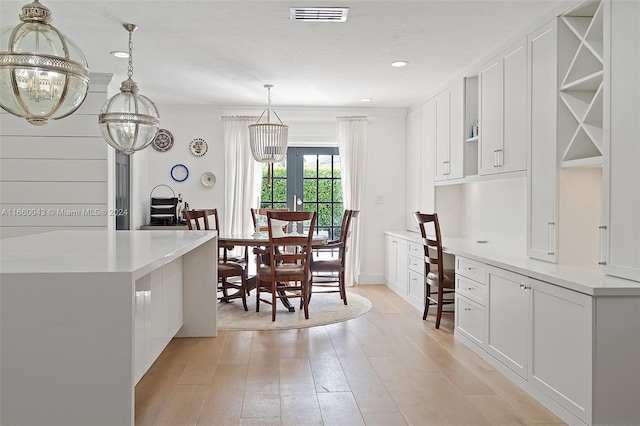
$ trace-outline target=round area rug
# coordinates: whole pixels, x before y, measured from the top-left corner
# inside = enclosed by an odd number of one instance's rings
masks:
[[[271,305],[261,302],[260,307],[261,312],[255,312],[255,289],[247,299],[248,311],[244,311],[241,299],[236,299],[229,303],[218,303],[218,330],[275,330],[305,328],[341,322],[363,315],[371,309],[372,305],[368,299],[359,295],[350,293],[347,294],[348,305],[344,305],[338,293],[330,293],[326,294],[318,293],[313,294],[309,306],[309,320],[305,319],[303,310],[299,309],[299,299],[290,299],[291,304],[296,308],[296,312],[290,312],[278,301],[275,322],[271,321]]]

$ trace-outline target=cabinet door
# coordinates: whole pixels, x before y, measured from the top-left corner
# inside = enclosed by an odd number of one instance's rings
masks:
[[[528,218],[527,241],[528,255],[541,260],[556,261],[557,221],[557,167],[556,144],[556,109],[558,93],[557,74],[557,36],[556,21],[554,20],[528,36],[528,44],[530,71],[529,99],[531,107],[529,125],[526,135],[529,139],[528,174]]]
[[[480,69],[479,76],[480,105],[479,118],[480,123],[479,128],[480,133],[479,144],[479,174],[492,174],[500,171],[498,157],[502,149],[503,129],[503,76],[502,61],[501,57],[497,57]]]
[[[435,133],[436,137],[435,156],[436,161],[435,168],[435,180],[447,180],[450,173],[450,153],[449,149],[450,145],[450,92],[448,89],[435,96]]]
[[[496,153],[500,172],[506,172],[526,170],[526,127],[527,105],[527,59],[526,40],[523,39],[509,49],[504,52],[502,61],[504,101],[503,110],[503,138],[501,150]]]
[[[528,324],[529,312],[527,300],[526,277],[514,273],[489,266],[488,265],[486,271],[487,297],[487,335],[486,348],[489,353],[526,380],[527,374],[528,346]]]
[[[565,289],[540,281],[529,279],[532,322],[530,346],[531,350],[529,365],[529,382],[587,424],[591,424],[592,367],[592,297]]]
[[[459,79],[450,86],[450,103],[449,108],[450,114],[449,151],[450,159],[448,179],[458,179],[464,177],[465,163],[464,148],[466,139],[464,126],[465,118],[465,83],[464,79]]]
[[[610,30],[610,55],[605,49],[605,64],[608,56],[610,63],[610,114],[606,114],[610,121],[609,145],[605,157],[603,179],[604,203],[604,218],[608,243],[605,269],[606,273],[624,278],[640,281],[640,191],[637,186],[640,181],[640,143],[638,143],[638,126],[640,116],[640,2],[611,2],[610,7],[612,24]]]
[[[425,292],[424,275],[416,272],[410,269],[408,272],[408,299],[411,304],[418,309],[422,310],[424,306],[424,296]]]
[[[417,223],[413,217],[413,212],[420,210],[421,160],[421,109],[416,109],[408,113],[407,118],[406,165],[407,163],[406,190],[406,229],[414,231],[418,229]]]
[[[397,272],[396,276],[397,280],[396,283],[396,287],[399,293],[406,298],[408,291],[408,259],[409,255],[408,246],[408,241],[403,239],[397,239],[397,256],[396,260]]]
[[[396,286],[397,278],[397,239],[388,235],[385,235],[385,245],[384,249],[385,251],[385,255],[384,272],[385,282],[388,287],[393,288]]]
[[[421,190],[421,198],[419,210],[422,212],[435,212],[435,189],[434,185],[435,169],[434,153],[436,144],[435,139],[435,100],[431,99],[422,106],[421,111],[421,160],[420,164],[421,176],[420,180]]]
[[[456,293],[455,300],[455,322],[456,332],[460,333],[481,347],[485,340],[485,308],[482,306]]]

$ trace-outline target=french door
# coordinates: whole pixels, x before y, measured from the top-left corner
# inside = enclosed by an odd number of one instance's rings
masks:
[[[341,185],[341,172],[338,148],[328,147],[319,148],[307,147],[303,148],[289,147],[286,158],[282,163],[270,164],[264,164],[263,169],[261,208],[287,208],[298,211],[318,211],[318,220],[316,226],[316,233],[326,233],[329,239],[337,239],[339,236],[343,212]],[[303,224],[298,224],[297,232],[302,232]]]

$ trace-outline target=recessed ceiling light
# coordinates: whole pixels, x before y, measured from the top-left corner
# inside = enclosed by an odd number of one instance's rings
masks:
[[[372,98],[361,98],[360,101],[363,102],[371,102],[372,100]]]
[[[391,65],[394,67],[403,67],[409,64],[408,63],[407,61],[396,61],[391,63]]]
[[[111,51],[110,54],[118,58],[128,58],[129,56],[127,52],[123,51]]]

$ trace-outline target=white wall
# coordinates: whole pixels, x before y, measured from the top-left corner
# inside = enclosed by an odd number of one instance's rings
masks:
[[[290,146],[318,146],[337,145],[337,124],[336,117],[348,115],[366,115],[369,119],[369,144],[366,162],[366,181],[360,218],[362,261],[359,283],[383,283],[383,231],[387,229],[398,229],[403,225],[405,198],[405,172],[406,110],[401,109],[276,108],[278,114],[289,127]],[[149,192],[157,184],[167,184],[193,208],[217,208],[224,216],[224,164],[221,115],[259,115],[263,110],[259,108],[163,105],[159,104],[161,127],[170,131],[174,135],[175,145],[171,150],[162,153],[150,148],[133,156],[140,162],[135,165],[134,178],[140,195],[132,198],[136,205],[131,209],[145,212],[143,221],[136,215],[133,230],[148,221]],[[193,138],[204,138],[208,144],[208,151],[203,157],[195,157],[190,154],[188,144]],[[169,175],[171,167],[178,163],[185,164],[191,172],[186,182],[174,182]],[[200,176],[207,171],[212,171],[218,179],[214,187],[206,188],[200,183]],[[383,204],[373,204],[376,196],[382,197]],[[136,172],[144,170],[146,164],[146,186],[144,176]]]
[[[111,74],[91,74],[89,92],[82,106],[73,115],[42,126],[33,126],[23,119],[0,111],[0,209],[3,213],[0,217],[0,238],[30,234],[68,228],[87,229],[112,228],[116,218],[107,212],[113,205],[111,173],[108,158],[112,150],[102,138],[96,117],[107,98],[107,87],[112,78]]]

